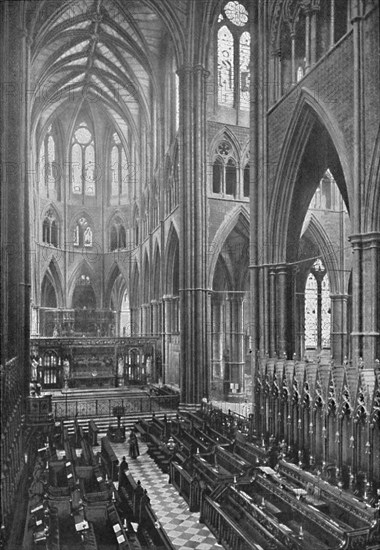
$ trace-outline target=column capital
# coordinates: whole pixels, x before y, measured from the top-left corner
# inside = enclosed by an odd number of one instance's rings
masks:
[[[380,246],[380,232],[368,232],[370,233],[354,234],[349,236],[348,238],[354,248],[358,248],[362,246],[365,247]]]
[[[276,269],[277,273],[287,273],[289,268],[289,265],[285,263],[282,263],[275,266],[275,271]]]
[[[210,72],[201,64],[192,65],[188,64],[185,64],[178,68],[176,72],[179,77],[189,74],[201,73],[205,78],[209,76]]]

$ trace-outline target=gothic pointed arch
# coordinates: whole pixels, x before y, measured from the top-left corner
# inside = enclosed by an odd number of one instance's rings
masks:
[[[364,213],[364,232],[380,232],[380,218],[379,214],[380,210],[380,134],[380,127],[374,144],[371,162],[371,166],[369,172],[366,189],[367,189]]]
[[[218,229],[209,247],[209,251],[208,255],[209,259],[208,272],[208,277],[207,277],[209,288],[211,288],[217,261],[220,253],[221,253],[223,246],[229,236],[235,227],[239,224],[243,228],[248,240],[249,236],[249,214],[245,206],[239,205],[226,215],[226,216],[224,221]]]
[[[312,241],[316,243],[320,251],[329,276],[330,285],[330,289],[333,294],[336,294],[345,292],[344,286],[344,282],[339,272],[338,263],[334,246],[324,228],[318,219],[312,214],[309,219],[302,237],[308,238]]]
[[[53,257],[50,262],[47,271],[46,269],[46,274],[50,275],[53,282],[57,298],[57,307],[63,307],[64,304],[62,276],[57,260]]]
[[[127,288],[127,282],[124,275],[121,270],[119,265],[115,261],[108,273],[106,280],[106,286],[104,304],[106,308],[111,306],[111,296],[113,292],[116,281],[119,280],[119,287],[118,289],[119,301],[121,301],[123,293]]]
[[[269,234],[273,236],[271,240],[272,246],[271,252],[273,261],[278,262],[288,260],[292,261],[308,206],[316,188],[325,171],[330,168],[348,210],[352,191],[352,175],[351,168],[344,138],[338,123],[325,105],[316,99],[311,92],[302,87],[298,102],[287,130],[277,169],[272,202],[270,206],[269,219]],[[290,219],[292,223],[290,228]]]
[[[155,300],[159,300],[161,295],[161,255],[159,245],[157,241],[154,248],[153,264],[153,268],[152,291],[152,298]]]
[[[171,224],[167,240],[165,254],[165,260],[166,282],[165,294],[176,296],[179,296],[179,240],[177,231],[173,224]]]
[[[70,308],[72,306],[75,289],[80,285],[91,287],[93,294],[91,292],[91,301],[96,304],[97,302],[96,296],[100,296],[100,290],[96,283],[97,279],[96,274],[93,268],[89,262],[84,258],[74,269],[69,277],[68,284],[68,304]]]
[[[134,262],[131,272],[131,307],[138,307],[140,304],[140,271],[137,262]]]
[[[147,251],[145,251],[143,260],[142,269],[143,277],[142,300],[143,303],[146,304],[150,301],[150,264]]]
[[[230,143],[232,147],[233,154],[238,162],[240,162],[240,156],[239,151],[241,150],[241,146],[238,139],[233,131],[228,127],[224,125],[218,132],[214,137],[210,145],[209,151],[211,156],[215,155],[215,151],[220,143],[226,141]]]

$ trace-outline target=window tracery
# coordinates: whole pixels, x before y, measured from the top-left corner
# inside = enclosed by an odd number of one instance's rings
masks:
[[[111,160],[110,164],[111,174],[111,196],[116,197],[127,194],[128,190],[128,165],[125,150],[117,133],[115,132],[112,137],[111,148]]]
[[[226,107],[247,110],[249,109],[249,86],[250,74],[249,70],[250,56],[250,33],[246,30],[248,25],[248,13],[244,5],[236,1],[230,1],[224,7],[218,19],[217,44],[217,70],[218,104]]]
[[[214,152],[214,159],[212,169],[212,193],[224,196],[237,197],[245,191],[239,192],[239,178],[241,177],[244,181],[244,173],[239,176],[239,166],[237,161],[235,152],[232,147],[231,143],[224,137],[218,144]]]
[[[83,121],[75,131],[72,139],[71,154],[71,171],[72,193],[78,195],[95,196],[95,182],[96,178],[95,171],[96,167],[95,162],[95,149],[93,136],[86,123]]]
[[[305,307],[304,311],[305,317],[305,349],[325,349],[330,347],[331,319],[331,304],[329,280],[328,275],[321,259],[317,259],[314,263],[307,278],[305,289]]]
[[[57,190],[58,180],[58,170],[59,166],[57,160],[56,143],[52,127],[52,125],[50,125],[41,144],[39,160],[39,178],[40,190],[49,197],[50,193]]]
[[[44,243],[49,244],[57,248],[59,244],[58,236],[58,232],[59,228],[57,219],[55,213],[52,209],[49,209],[44,218],[42,226],[42,239]]]

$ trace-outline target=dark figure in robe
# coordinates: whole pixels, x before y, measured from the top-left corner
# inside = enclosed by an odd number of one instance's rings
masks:
[[[125,486],[126,484],[126,479],[125,474],[129,469],[127,461],[126,463],[126,458],[124,455],[122,458],[122,461],[119,467],[119,485],[121,486]]]
[[[139,449],[138,444],[137,437],[134,431],[132,429],[129,438],[129,454],[130,458],[135,459],[139,456]]]

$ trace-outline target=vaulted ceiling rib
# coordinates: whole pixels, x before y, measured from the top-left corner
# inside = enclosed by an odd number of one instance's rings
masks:
[[[112,113],[118,112],[125,121],[132,122],[135,130],[141,115],[145,117],[147,125],[150,125],[151,100],[150,95],[155,88],[159,68],[157,62],[165,29],[160,16],[140,0],[123,3],[116,0],[77,0],[59,5],[48,21],[44,21],[34,30],[31,53],[31,84],[35,92],[32,100],[33,116],[37,119],[43,114],[43,120],[66,98],[81,100],[90,93],[98,96],[105,102],[105,106],[109,109],[113,106]]]

